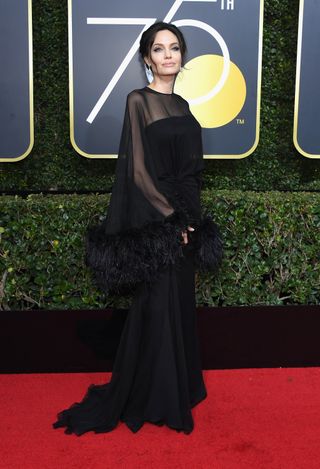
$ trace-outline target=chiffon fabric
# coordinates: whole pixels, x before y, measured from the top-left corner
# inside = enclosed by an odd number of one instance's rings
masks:
[[[195,269],[216,271],[222,256],[222,243],[218,228],[209,214],[202,212],[200,201],[201,175],[204,168],[201,127],[190,111],[187,101],[175,93],[165,94],[145,86],[128,94],[119,150],[115,181],[106,217],[100,225],[89,227],[86,239],[86,262],[93,272],[96,282],[107,294],[130,290],[134,295],[122,333],[113,368],[111,380],[103,385],[91,385],[82,400],[59,412],[54,428],[65,427],[65,432],[80,435],[91,430],[97,433],[112,431],[121,420],[135,433],[147,422],[164,425],[187,434],[193,430],[194,425],[191,408],[207,396],[203,380],[196,320],[195,285]],[[181,232],[189,226],[195,227],[195,232],[188,231],[189,244],[182,244]]]

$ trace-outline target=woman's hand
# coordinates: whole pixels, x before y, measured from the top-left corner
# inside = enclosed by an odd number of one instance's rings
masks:
[[[187,244],[188,242],[188,235],[187,231],[194,231],[194,228],[190,226],[188,226],[186,230],[182,231],[182,235],[183,241],[182,239],[183,244]]]

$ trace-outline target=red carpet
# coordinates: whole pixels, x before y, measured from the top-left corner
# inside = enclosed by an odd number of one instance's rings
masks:
[[[146,423],[138,433],[134,434],[121,422],[113,432],[102,434],[88,433],[80,437],[65,434],[63,429],[53,430],[51,426],[56,416],[56,412],[81,399],[90,383],[103,383],[110,379],[110,373],[70,374],[0,375],[0,411],[1,415],[0,468],[43,469],[75,468],[79,469],[138,468],[146,466],[150,469],[154,468],[267,469],[320,469],[320,368],[275,369],[250,369],[205,371],[204,375],[208,393],[208,398],[193,409],[195,428],[190,435],[181,434],[167,428]]]

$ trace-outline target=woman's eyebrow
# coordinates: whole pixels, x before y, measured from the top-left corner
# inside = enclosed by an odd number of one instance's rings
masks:
[[[153,46],[158,45],[164,45],[161,43],[157,43],[153,44]],[[168,45],[171,45],[178,44],[178,42],[174,42],[172,43]]]

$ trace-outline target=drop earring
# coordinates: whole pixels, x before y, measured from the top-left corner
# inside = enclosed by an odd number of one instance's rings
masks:
[[[151,83],[152,82],[154,77],[153,78],[153,73],[150,65],[149,65],[145,63],[145,72],[149,83]]]

